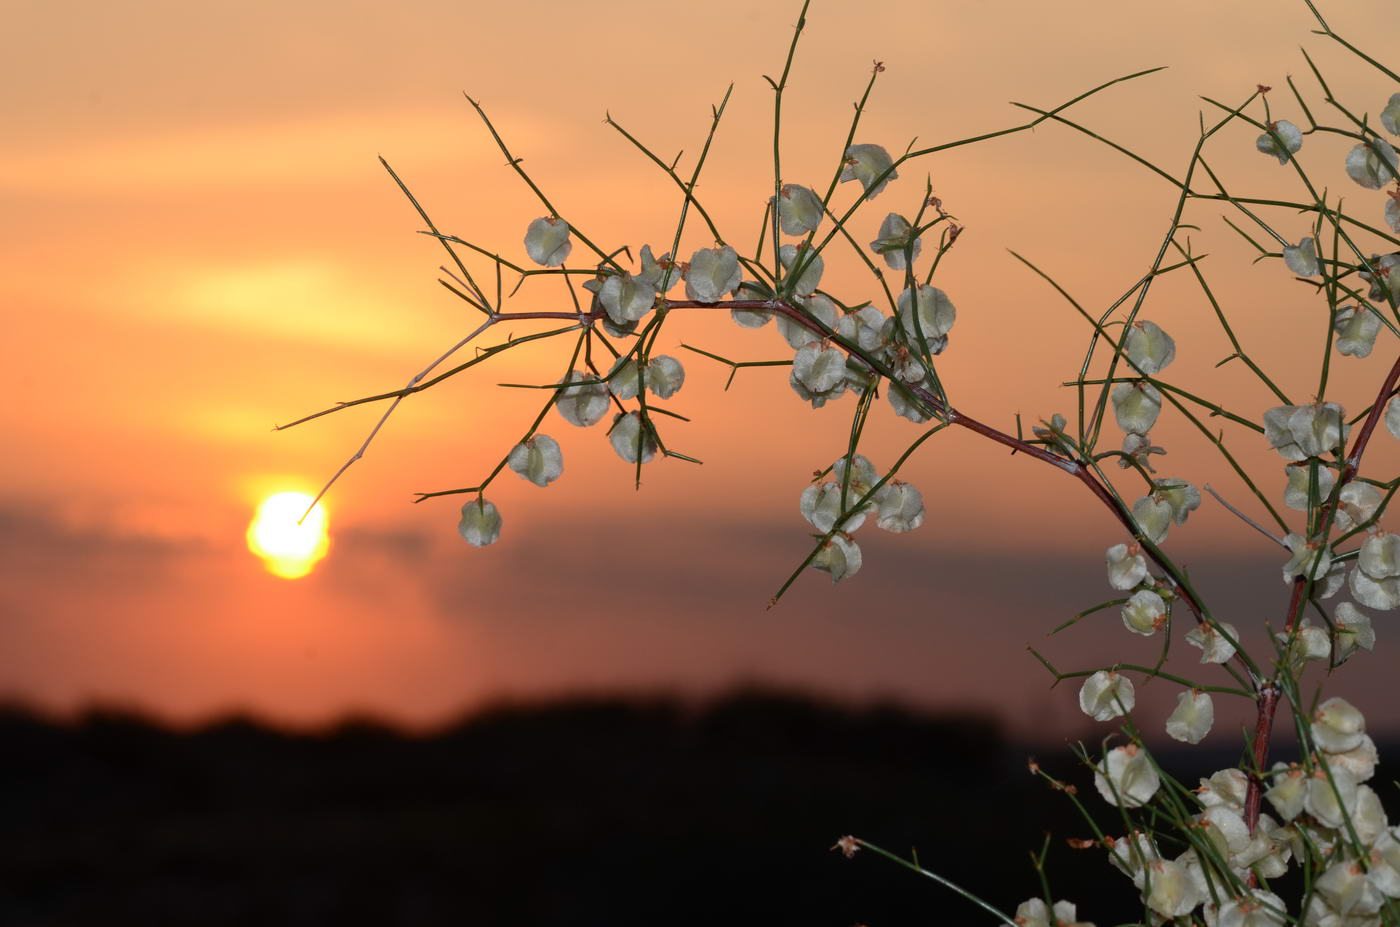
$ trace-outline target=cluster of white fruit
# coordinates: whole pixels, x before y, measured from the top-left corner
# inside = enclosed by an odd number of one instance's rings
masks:
[[[744,280],[738,253],[729,245],[695,250],[688,262],[674,262],[668,253],[657,259],[649,245],[640,248],[640,269],[631,274],[610,261],[600,264],[597,276],[583,284],[593,295],[595,313],[607,333],[616,337],[630,336],[682,281],[686,300],[713,304],[729,299],[765,304],[730,308],[732,320],[744,328],[759,328],[775,320],[778,332],[794,353],[789,383],[797,395],[817,408],[849,391],[862,395],[882,378],[861,354],[895,375],[886,395],[896,414],[920,424],[931,419],[931,409],[915,392],[930,387],[929,358],[944,351],[957,311],[943,291],[927,284],[907,286],[897,300],[897,312],[888,316],[870,303],[847,308],[819,290],[825,262],[806,242],[780,245],[777,254],[785,276],[781,302],[773,288],[757,280]],[[852,535],[871,513],[880,527],[893,533],[911,530],[923,523],[924,505],[918,490],[904,481],[879,478],[867,458],[855,453],[830,468],[836,480],[806,487],[799,506],[804,517],[823,534],[830,534],[810,563],[838,581],[857,572],[863,559]],[[645,390],[664,401],[683,386],[686,372],[677,358],[662,354],[639,360],[635,350],[619,357],[604,377],[572,369],[556,390],[555,409],[566,422],[582,428],[600,423],[617,403],[608,434],[612,447],[625,462],[636,464],[652,460],[659,443],[646,414],[621,409],[621,401],[635,399]],[[546,434],[533,434],[509,452],[507,466],[534,485],[545,486],[563,474],[560,443]],[[826,215],[822,201],[809,186],[782,185],[775,205],[779,227],[789,236],[811,235]],[[906,271],[922,251],[922,241],[906,217],[891,212],[882,222],[870,248],[893,270]],[[530,259],[544,267],[561,267],[573,250],[569,224],[555,215],[531,221],[523,243]],[[850,145],[841,179],[859,181],[868,197],[878,194],[895,174],[888,151],[875,144]],[[502,520],[497,506],[479,496],[462,507],[458,531],[473,546],[489,545],[499,538]],[[853,354],[838,342],[858,347]]]
[[[1201,781],[1195,795],[1201,810],[1190,818],[1198,833],[1189,849],[1172,859],[1163,858],[1153,840],[1140,832],[1107,841],[1111,863],[1134,881],[1149,908],[1164,919],[1182,917],[1202,906],[1206,925],[1225,927],[1281,927],[1289,918],[1283,901],[1271,892],[1250,888],[1251,875],[1268,879],[1283,876],[1292,860],[1328,859],[1300,920],[1310,927],[1358,927],[1380,923],[1379,911],[1388,899],[1400,898],[1400,828],[1391,828],[1376,792],[1364,783],[1373,776],[1378,758],[1361,713],[1342,698],[1331,698],[1320,704],[1310,719],[1309,732],[1317,750],[1304,765],[1277,763],[1267,777],[1272,786],[1264,793],[1283,823],[1263,813],[1252,835],[1243,815],[1249,779],[1240,769],[1225,769]],[[1132,744],[1111,749],[1094,776],[1097,789],[1111,805],[1133,808],[1148,804],[1163,786],[1149,755]]]
[[[1300,764],[1277,763],[1264,777],[1265,794],[1280,820],[1260,813],[1253,833],[1246,821],[1247,773],[1229,768],[1201,781],[1192,809],[1190,847],[1172,860],[1162,857],[1152,837],[1139,832],[1106,842],[1113,865],[1132,879],[1148,908],[1160,919],[1184,918],[1200,907],[1208,927],[1280,927],[1294,920],[1277,894],[1255,887],[1259,879],[1282,877],[1291,861],[1322,861],[1297,921],[1308,927],[1373,927],[1400,893],[1400,828],[1391,828],[1375,791],[1365,784],[1374,774],[1378,756],[1360,711],[1340,697],[1319,704],[1305,727],[1312,750]],[[1262,435],[1285,460],[1284,504],[1310,515],[1308,533],[1290,533],[1280,540],[1291,553],[1281,572],[1285,582],[1305,581],[1313,596],[1328,600],[1346,586],[1357,603],[1383,611],[1400,607],[1400,535],[1384,532],[1375,522],[1385,499],[1374,484],[1356,478],[1345,451],[1349,430],[1344,409],[1331,401],[1271,408],[1263,414]],[[1111,393],[1117,423],[1126,433],[1123,464],[1150,471],[1149,454],[1165,453],[1147,437],[1161,410],[1162,394],[1149,380],[1175,357],[1174,342],[1154,323],[1135,320],[1123,340],[1123,353],[1143,378],[1119,383]],[[1376,642],[1370,617],[1351,602],[1340,602],[1324,629],[1303,618],[1277,635],[1279,667],[1295,676],[1310,659],[1335,666]],[[1151,636],[1164,627],[1179,588],[1171,577],[1155,578],[1138,540],[1107,549],[1108,583],[1130,595],[1121,608],[1122,623],[1133,633]],[[1094,768],[1096,789],[1110,805],[1143,808],[1163,793],[1162,777],[1148,751],[1132,743],[1109,749]],[[1155,479],[1155,490],[1131,506],[1139,537],[1155,546],[1201,502],[1197,489],[1182,481]],[[1089,675],[1079,692],[1080,707],[1091,718],[1105,722],[1134,710],[1134,684],[1120,672],[1106,668]],[[1378,308],[1358,299],[1359,305],[1339,307],[1334,316],[1334,344],[1340,355],[1368,357],[1383,322]],[[1346,173],[1361,186],[1375,190],[1398,178],[1396,150],[1380,137],[1369,135],[1347,154]],[[1214,706],[1207,692],[1187,688],[1165,723],[1169,737],[1195,745],[1213,725]],[[1207,617],[1185,635],[1207,664],[1234,659],[1239,641],[1234,625]],[[1371,286],[1366,300],[1394,306],[1400,293],[1400,253],[1372,257],[1361,274]],[[1302,145],[1303,135],[1292,122],[1271,122],[1256,147],[1286,165]],[[1034,899],[1022,905],[1014,920],[1023,927],[1075,924],[1074,906]],[[1306,278],[1322,272],[1314,240],[1308,237],[1282,248],[1282,259],[1293,273]],[[1381,122],[1389,132],[1400,135],[1400,96],[1397,92],[1382,113]],[[1399,395],[1385,406],[1384,426],[1400,439]],[[1400,194],[1391,194],[1385,208],[1385,221],[1400,233]],[[1039,435],[1065,443],[1064,419],[1057,415]],[[1338,552],[1336,544],[1362,534],[1356,550]]]
[[[828,572],[835,582],[855,573],[862,564],[861,550],[851,536],[865,521],[868,515],[874,515],[878,527],[893,533],[902,533],[919,527],[924,521],[925,511],[921,493],[912,484],[892,478],[882,483],[871,462],[862,455],[855,454],[848,458],[839,458],[830,469],[833,480],[807,486],[801,494],[799,506],[802,514],[815,529],[831,536],[817,552],[811,563],[812,567]]]
[[[1345,164],[1347,175],[1363,188],[1377,190],[1400,178],[1400,156],[1388,141],[1372,133],[1348,151]],[[1334,320],[1335,348],[1340,354],[1364,358],[1370,354],[1383,322],[1378,310],[1364,303],[1338,307]],[[1390,274],[1391,269],[1400,263],[1400,254],[1371,255],[1368,262],[1375,273],[1362,268],[1361,275],[1370,285],[1368,300],[1394,303],[1400,299],[1400,274]],[[1285,165],[1302,146],[1303,134],[1292,122],[1280,120],[1267,126],[1268,131],[1259,137],[1256,144],[1261,152],[1278,158]],[[1301,277],[1311,277],[1320,273],[1320,266],[1314,237],[1309,236],[1282,248],[1283,259],[1288,268]],[[1381,125],[1393,135],[1400,135],[1400,92],[1392,95],[1380,115]],[[1384,209],[1384,219],[1393,231],[1400,233],[1400,190],[1388,194]]]

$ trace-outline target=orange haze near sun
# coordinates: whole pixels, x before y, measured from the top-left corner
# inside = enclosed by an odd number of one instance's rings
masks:
[[[602,436],[548,417],[544,429],[564,444],[565,476],[543,491],[506,472],[490,494],[506,520],[500,544],[476,551],[454,536],[459,499],[410,504],[414,492],[472,485],[520,438],[540,395],[495,384],[552,381],[563,368],[562,342],[522,348],[407,401],[333,491],[328,554],[294,582],[266,570],[244,541],[258,503],[281,491],[314,492],[363,440],[381,408],[355,408],[276,434],[271,426],[354,397],[397,388],[477,323],[474,311],[436,283],[445,256],[375,158],[384,155],[442,227],[524,262],[523,229],[544,210],[510,171],[460,92],[477,98],[558,208],[599,243],[666,250],[680,203],[673,185],[602,121],[605,114],[688,169],[730,79],[735,89],[698,192],[732,241],[751,250],[771,180],[771,93],[760,74],[777,74],[798,4],[719,1],[675,9],[642,2],[491,4],[422,0],[390,5],[153,0],[123,5],[22,3],[9,10],[0,97],[0,285],[7,325],[0,411],[0,694],[61,712],[97,702],[125,704],[186,722],[237,709],[300,725],[365,711],[408,724],[430,724],[491,699],[590,689],[669,687],[696,693],[747,680],[998,711],[1019,731],[1075,724],[1073,707],[1050,698],[1023,645],[1103,596],[1101,555],[1120,533],[1064,476],[959,433],[933,439],[907,470],[930,504],[920,531],[871,541],[864,572],[836,589],[812,572],[776,610],[763,609],[808,542],[796,503],[804,483],[845,448],[850,399],[814,412],[791,396],[782,370],[742,370],[727,393],[724,370],[678,348],[682,341],[742,360],[784,357],[778,337],[696,312],[669,323],[661,347],[683,359],[688,376],[667,441],[706,464],[649,463],[640,494]],[[1072,110],[1073,117],[1179,173],[1194,143],[1201,94],[1236,102],[1266,82],[1277,115],[1297,115],[1284,78],[1313,90],[1298,44],[1311,48],[1339,94],[1378,111],[1392,89],[1315,36],[1303,3],[891,2],[872,8],[815,0],[783,110],[785,179],[820,187],[829,176],[872,59],[886,63],[857,139],[897,150],[1003,129],[1026,118],[1008,99],[1048,108],[1106,79],[1161,64],[1170,69],[1112,89]],[[959,314],[941,373],[957,406],[1007,430],[1074,408],[1071,389],[1086,328],[1064,301],[1006,253],[1020,251],[1099,312],[1150,264],[1175,202],[1173,188],[1124,157],[1057,125],[911,163],[854,228],[868,242],[886,212],[915,209],[926,178],[967,230],[938,273]],[[1309,303],[1274,261],[1258,264],[1212,209],[1197,208],[1195,241],[1242,337],[1297,398],[1316,388],[1298,366],[1295,335]],[[1213,366],[1230,351],[1198,289],[1182,274],[1160,280],[1146,311],[1177,337],[1179,378],[1256,415],[1274,402],[1234,365]],[[1269,582],[1279,556],[1209,502],[1172,540],[1196,548],[1193,564],[1242,562]],[[1153,433],[1171,452],[1163,472],[1215,483],[1244,505],[1247,494],[1184,426]],[[1223,135],[1211,167],[1243,187],[1288,188],[1243,126]],[[1390,3],[1370,1],[1334,5],[1335,27],[1383,55],[1400,46]],[[913,432],[881,407],[867,453],[887,466]],[[833,250],[824,285],[859,298],[877,295],[849,255]],[[556,278],[533,278],[509,308],[557,310],[571,305]],[[1378,376],[1379,353],[1336,374],[1352,408]],[[1057,644],[1073,661],[1122,649],[1088,631]],[[1267,469],[1279,460],[1237,434],[1245,463]],[[1345,144],[1320,138],[1308,143],[1339,166]],[[681,252],[711,243],[691,221]],[[1328,182],[1359,200],[1337,167]],[[519,322],[489,342],[538,329]],[[471,268],[494,291],[489,263]]]

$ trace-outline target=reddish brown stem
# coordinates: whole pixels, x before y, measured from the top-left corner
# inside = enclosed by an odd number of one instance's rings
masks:
[[[1260,812],[1263,780],[1280,692],[1276,678],[1260,687],[1257,697],[1256,721],[1252,749],[1254,765],[1261,775],[1250,775],[1245,802],[1245,821],[1251,833],[1255,830]],[[1362,457],[1381,418],[1388,400],[1400,379],[1400,358],[1397,358],[1380,388],[1367,416],[1358,432],[1333,489],[1333,500],[1324,515],[1324,536],[1328,533],[1340,503],[1340,490],[1358,474]],[[1290,636],[1301,613],[1307,581],[1303,575],[1293,580],[1283,633]]]
[[[1137,537],[1139,532],[1130,512],[1124,508],[1090,470],[1078,462],[1054,453],[1041,446],[1029,443],[945,406],[931,391],[911,385],[910,390],[951,422],[1020,453],[1063,470],[1082,482],[1098,500],[1107,507],[1132,536]],[[711,303],[689,300],[661,300],[666,309],[763,309],[784,315],[823,337],[829,337],[833,334],[795,306],[780,300],[730,300]],[[536,312],[496,313],[492,321],[543,319],[565,319],[596,320],[603,316],[603,310],[596,308],[588,312]],[[1205,623],[1204,608],[1191,591],[1177,583],[1175,593],[1187,606],[1198,623]],[[859,358],[873,368],[881,367],[877,360],[866,353],[848,345],[842,345],[843,349]],[[1145,553],[1159,569],[1171,576],[1174,572],[1156,552],[1145,549]],[[1253,672],[1245,665],[1246,674],[1252,678]]]

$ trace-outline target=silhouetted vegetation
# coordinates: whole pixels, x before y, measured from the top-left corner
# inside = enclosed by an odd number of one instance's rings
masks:
[[[237,719],[181,734],[132,716],[98,712],[65,726],[16,710],[0,713],[0,829],[0,923],[7,925],[323,924],[618,925],[736,924],[887,925],[989,919],[933,883],[865,852],[850,861],[828,848],[848,832],[901,852],[917,846],[923,863],[1008,909],[1039,890],[1028,856],[1051,831],[1050,872],[1057,894],[1080,900],[1080,915],[1108,925],[1133,912],[1129,883],[1109,870],[1099,850],[1071,851],[1061,838],[1088,834],[1071,809],[1025,771],[1025,752],[1005,742],[987,718],[924,716],[892,706],[852,709],[788,695],[746,691],[697,708],[669,698],[597,698],[493,709],[431,736],[409,736],[370,722],[351,722],[319,735],[290,734]],[[1067,752],[1040,761],[1093,792]]]

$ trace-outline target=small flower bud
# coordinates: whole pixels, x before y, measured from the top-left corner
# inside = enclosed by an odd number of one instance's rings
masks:
[[[1294,639],[1294,653],[1303,660],[1321,661],[1329,659],[1331,654],[1331,640],[1326,630],[1311,625],[1309,619],[1305,618],[1298,623],[1293,636],[1286,632],[1278,632],[1275,636],[1281,645],[1287,645],[1291,635]]]
[[[923,523],[925,516],[925,509],[922,496],[918,489],[906,482],[896,479],[889,482],[876,493],[875,500],[878,504],[877,524],[881,529],[895,533],[903,533],[917,528]]]
[[[1349,177],[1364,188],[1371,189],[1380,189],[1396,177],[1397,154],[1390,144],[1379,138],[1370,138],[1367,143],[1358,144],[1349,151],[1346,160],[1346,171]]]
[[[1147,754],[1135,745],[1115,747],[1108,751],[1101,766],[1095,768],[1095,785],[1099,792],[1110,805],[1131,808],[1139,807],[1147,803],[1160,787],[1160,779]],[[1159,881],[1155,873],[1152,881]]]
[[[1136,461],[1149,472],[1155,472],[1155,468],[1151,466],[1150,459],[1152,455],[1163,455],[1167,453],[1164,448],[1153,445],[1150,436],[1146,434],[1130,433],[1125,436],[1122,447],[1122,451]],[[1128,461],[1120,459],[1119,464],[1120,468],[1126,469],[1131,465]]]
[[[1285,506],[1303,512],[1309,508],[1309,486],[1312,479],[1310,467],[1303,465],[1285,467],[1288,483],[1284,495]],[[1324,466],[1318,466],[1316,473],[1316,497],[1319,502],[1325,501],[1330,495],[1336,479],[1334,471]]]
[[[1199,624],[1185,635],[1186,642],[1202,650],[1201,663],[1226,663],[1236,654],[1236,648],[1225,635],[1235,641],[1239,640],[1238,633],[1233,625],[1227,622],[1216,622],[1224,634],[1214,625],[1207,623]]]
[[[1149,495],[1138,499],[1132,507],[1132,516],[1142,535],[1155,544],[1160,544],[1165,541],[1172,519],[1172,507],[1166,502]]]
[[[1041,898],[1032,898],[1018,905],[1014,919],[1017,927],[1052,927],[1049,908]]]
[[[1218,805],[1208,808],[1197,817],[1197,824],[1204,833],[1205,838],[1209,841],[1222,857],[1232,857],[1246,850],[1250,841],[1250,831],[1243,819],[1241,813],[1226,805]]]
[[[630,337],[635,333],[638,323],[634,322],[616,323],[605,311],[600,319],[603,330],[611,337],[620,338]]]
[[[1290,821],[1303,811],[1309,781],[1304,772],[1300,767],[1277,763],[1274,768],[1272,787],[1264,793],[1266,797],[1284,820]]]
[[[848,535],[853,533],[861,527],[866,518],[865,509],[857,508],[856,504],[863,494],[853,486],[846,488],[845,509],[843,509],[842,488],[837,482],[824,482],[806,487],[800,496],[799,509],[804,518],[818,530],[824,533],[832,531],[845,510],[852,512],[840,526],[840,530]]]
[[[767,309],[732,308],[730,312],[731,319],[741,327],[753,329],[763,327],[773,319],[774,313]],[[773,294],[767,286],[753,281],[742,281],[735,293],[736,298],[748,300],[760,299],[765,300],[771,299]]]
[[[591,374],[572,369],[563,382],[581,384],[573,386],[566,386],[559,390],[555,400],[556,407],[562,417],[571,424],[581,427],[591,426],[602,420],[609,407],[608,387]]]
[[[1288,461],[1303,461],[1307,456],[1299,447],[1289,427],[1289,421],[1294,412],[1301,408],[1297,406],[1281,406],[1266,410],[1263,419],[1265,437],[1273,448]]]
[[[933,350],[933,341],[946,336],[953,326],[956,318],[956,309],[943,290],[927,285],[921,285],[915,290],[905,289],[898,298],[899,317],[911,344],[917,343],[920,333],[929,347],[929,353],[938,354],[943,349]]]
[[[646,463],[652,459],[657,449],[655,436],[649,423],[644,423],[637,411],[618,415],[609,433],[609,440],[616,453],[627,463]]]
[[[840,181],[859,180],[868,198],[873,198],[883,190],[887,182],[896,179],[899,175],[892,170],[893,161],[884,147],[872,144],[853,144],[846,149],[846,160],[841,170]]]
[[[1100,670],[1088,677],[1082,686],[1079,695],[1079,704],[1083,712],[1097,721],[1109,720],[1131,711],[1135,703],[1135,694],[1133,685],[1127,677],[1113,671]]]
[[[859,359],[848,358],[845,374],[845,388],[862,397],[880,378],[878,374],[871,370]]]
[[[1343,661],[1350,657],[1358,649],[1373,651],[1376,638],[1370,617],[1350,602],[1342,602],[1337,605],[1334,616],[1337,657],[1338,661]]]
[[[1348,579],[1348,586],[1354,598],[1363,605],[1383,611],[1393,610],[1400,606],[1400,578],[1392,577],[1374,581],[1358,567],[1352,570]]]
[[[1175,355],[1175,342],[1169,335],[1153,322],[1138,319],[1128,327],[1123,349],[1127,357],[1144,374],[1153,375],[1159,372],[1171,363]]]
[[[1363,734],[1361,741],[1355,748],[1342,752],[1328,752],[1327,761],[1330,768],[1344,768],[1359,782],[1365,782],[1373,777],[1378,760],[1378,751],[1371,737]]]
[[[685,374],[682,364],[675,358],[668,355],[657,355],[648,362],[645,381],[646,387],[660,399],[669,399],[683,386]]]
[[[1112,588],[1125,591],[1135,588],[1147,577],[1148,573],[1146,561],[1135,543],[1131,549],[1127,544],[1118,544],[1109,548],[1106,553],[1109,583]]]
[[[1392,828],[1382,832],[1372,846],[1369,858],[1369,873],[1372,883],[1385,895],[1392,898],[1400,898],[1400,838],[1400,828]]]
[[[815,230],[819,226],[823,216],[823,206],[821,200],[811,188],[794,184],[785,184],[781,187],[777,205],[778,216],[783,232],[789,235],[804,235]]]
[[[519,475],[538,486],[544,487],[562,475],[562,453],[557,441],[548,435],[536,434],[514,447],[508,455],[507,462],[510,468]]]
[[[1149,866],[1150,887],[1145,902],[1155,912],[1168,919],[1184,916],[1201,903],[1202,898],[1196,885],[1183,865],[1178,861],[1157,860]]]
[[[1296,245],[1284,245],[1282,252],[1283,259],[1287,267],[1297,275],[1307,277],[1316,275],[1320,269],[1316,253],[1314,239],[1310,237],[1305,237]]]
[[[693,255],[685,278],[687,299],[707,303],[717,302],[739,287],[741,276],[737,253],[732,247],[726,245],[720,248],[698,249]]]
[[[1184,524],[1190,512],[1199,508],[1201,500],[1200,491],[1190,483],[1180,479],[1158,479],[1154,481],[1156,486],[1153,495],[1165,502],[1171,507],[1172,520],[1179,526]]]
[[[833,346],[826,346],[823,342],[813,341],[799,349],[793,363],[791,376],[814,394],[825,393],[842,384],[845,378],[846,356],[842,350]]]
[[[1359,276],[1369,284],[1367,299],[1378,302],[1400,301],[1400,273],[1395,272],[1400,266],[1400,252],[1393,252],[1385,255],[1371,255],[1368,262],[1374,274],[1370,270],[1360,269]]]
[[[823,335],[784,314],[778,314],[777,319],[777,329],[792,348],[799,349],[809,343],[821,340]],[[840,310],[832,300],[822,294],[815,294],[799,302],[799,306],[807,313],[827,328],[833,330],[837,327]]]
[[[1093,927],[1093,924],[1076,922],[1076,905],[1067,901],[1056,901],[1052,909],[1047,907],[1044,901],[1038,898],[1032,898],[1018,906],[1014,920],[1017,927]]]
[[[1315,457],[1336,451],[1350,430],[1344,421],[1344,412],[1341,406],[1335,403],[1328,402],[1299,406],[1288,419],[1288,427],[1304,456]]]
[[[1216,772],[1209,777],[1200,779],[1197,797],[1205,807],[1226,806],[1242,814],[1247,795],[1249,778],[1240,768],[1227,768]]]
[[[772,320],[774,315],[771,311],[764,309],[753,309],[735,308],[730,310],[731,319],[740,326],[746,328],[758,328],[762,327]]]
[[[853,454],[850,458],[849,468],[850,472],[849,483],[851,489],[862,495],[870,490],[873,485],[879,480],[879,476],[872,462],[865,456],[861,454]],[[842,456],[833,462],[831,469],[834,479],[838,482],[846,481],[846,477],[848,465],[846,456]]]
[[[1321,599],[1328,599],[1332,597],[1345,585],[1347,564],[1343,561],[1338,563],[1334,561],[1329,570],[1322,580],[1316,582],[1314,586],[1314,595]]]
[[[1366,871],[1357,861],[1344,859],[1330,865],[1313,883],[1316,893],[1338,914],[1350,921],[1359,921],[1362,916],[1374,914],[1379,911],[1384,898],[1367,877]]]
[[[1360,745],[1365,734],[1365,719],[1361,712],[1342,697],[1332,697],[1321,703],[1312,716],[1311,731],[1314,742],[1322,749],[1329,752],[1343,752],[1351,750]]]
[[[683,275],[680,267],[673,262],[669,253],[662,256],[660,261],[656,260],[649,245],[644,245],[640,250],[641,272],[636,276],[652,288],[657,295],[663,295],[681,281]]]
[[[615,324],[622,325],[638,321],[651,311],[655,303],[656,291],[651,283],[639,277],[628,274],[615,274],[607,277],[598,293],[598,301]]]
[[[908,220],[897,213],[889,213],[880,226],[877,239],[870,243],[871,249],[877,254],[881,255],[889,268],[898,271],[907,270],[906,250],[910,245],[910,239],[912,228]],[[912,258],[918,259],[922,246],[921,238],[914,238],[912,242]]]
[[[1384,128],[1393,135],[1400,135],[1400,93],[1393,93],[1389,99],[1386,105],[1380,114],[1380,120]]]
[[[801,273],[792,284],[792,294],[803,297],[809,296],[815,292],[820,283],[824,268],[824,260],[820,254],[809,252],[805,244],[799,246],[786,244],[779,247],[779,258],[785,271],[790,272],[801,266]]]
[[[608,388],[617,399],[628,400],[636,397],[640,389],[640,383],[639,366],[635,358],[624,355],[616,360],[611,370],[607,382]]]
[[[1367,306],[1356,307],[1348,306],[1338,309],[1334,324],[1334,330],[1337,336],[1334,343],[1336,350],[1342,355],[1362,358],[1369,357],[1382,324],[1379,316]]]
[[[1143,434],[1147,433],[1155,423],[1160,412],[1162,401],[1161,393],[1149,383],[1140,380],[1130,383],[1122,383],[1116,386],[1112,393],[1112,401],[1117,424],[1124,432]]]
[[[849,378],[843,375],[834,386],[824,391],[814,391],[798,378],[795,366],[789,376],[789,386],[800,398],[811,403],[813,408],[821,408],[829,401],[839,398],[847,390]]]
[[[502,519],[495,505],[479,497],[462,506],[458,529],[461,536],[474,547],[482,547],[494,543],[500,536]]]
[[[1310,540],[1296,533],[1291,533],[1285,536],[1284,540],[1292,555],[1282,568],[1283,582],[1290,582],[1297,576],[1302,575],[1309,579],[1318,580],[1328,571],[1331,561],[1331,550],[1324,542]]]
[[[834,584],[856,573],[862,565],[862,557],[860,548],[848,535],[839,532],[829,539],[811,562],[811,567],[830,573]]]
[[[1369,786],[1363,784],[1358,786],[1356,808],[1352,816],[1352,823],[1358,838],[1362,844],[1370,844],[1382,834],[1389,825],[1385,810],[1380,801],[1378,794]],[[1349,768],[1344,768],[1349,772]]]
[[[1381,533],[1370,536],[1361,546],[1357,561],[1359,567],[1368,577],[1377,580],[1400,575],[1400,536],[1390,533]]]
[[[1197,744],[1209,733],[1214,721],[1214,703],[1208,694],[1199,690],[1186,690],[1179,694],[1176,708],[1166,720],[1165,728],[1168,735],[1176,740],[1191,744]]]
[[[527,253],[534,262],[546,267],[560,266],[567,258],[571,250],[568,224],[559,217],[539,217],[529,224],[524,242]]]
[[[1055,412],[1048,421],[1042,419],[1042,425],[1047,427],[1033,427],[1033,432],[1037,437],[1050,442],[1061,442],[1067,439],[1066,431],[1067,421],[1064,415]]]
[[[1161,859],[1158,849],[1147,836],[1140,831],[1135,831],[1129,836],[1116,839],[1108,838],[1109,860],[1112,865],[1130,878],[1137,889],[1143,889],[1145,882],[1145,873],[1150,872],[1149,868],[1150,864]]]
[[[1158,593],[1152,590],[1142,590],[1133,594],[1122,608],[1121,613],[1125,627],[1134,633],[1146,636],[1152,636],[1167,621],[1167,609],[1164,601]]]
[[[1262,153],[1278,158],[1280,164],[1287,164],[1290,155],[1300,150],[1303,141],[1301,131],[1292,123],[1284,119],[1271,124],[1272,134],[1267,132],[1259,136],[1256,142],[1256,148]]]
[[[924,413],[921,402],[916,398],[906,392],[906,388],[898,383],[892,382],[888,384],[886,393],[888,401],[896,414],[917,424],[921,424],[930,420],[931,416]]]
[[[882,336],[887,317],[877,308],[869,303],[846,314],[845,319],[851,326],[850,336],[862,349],[875,353],[887,345]]]
[[[1273,893],[1254,888],[1248,895],[1230,899],[1221,904],[1216,919],[1215,927],[1283,927],[1288,922],[1287,911],[1283,900]]]
[[[1344,486],[1338,494],[1339,504],[1334,523],[1340,529],[1344,531],[1371,521],[1378,511],[1382,498],[1378,489],[1368,483],[1353,481]]]

